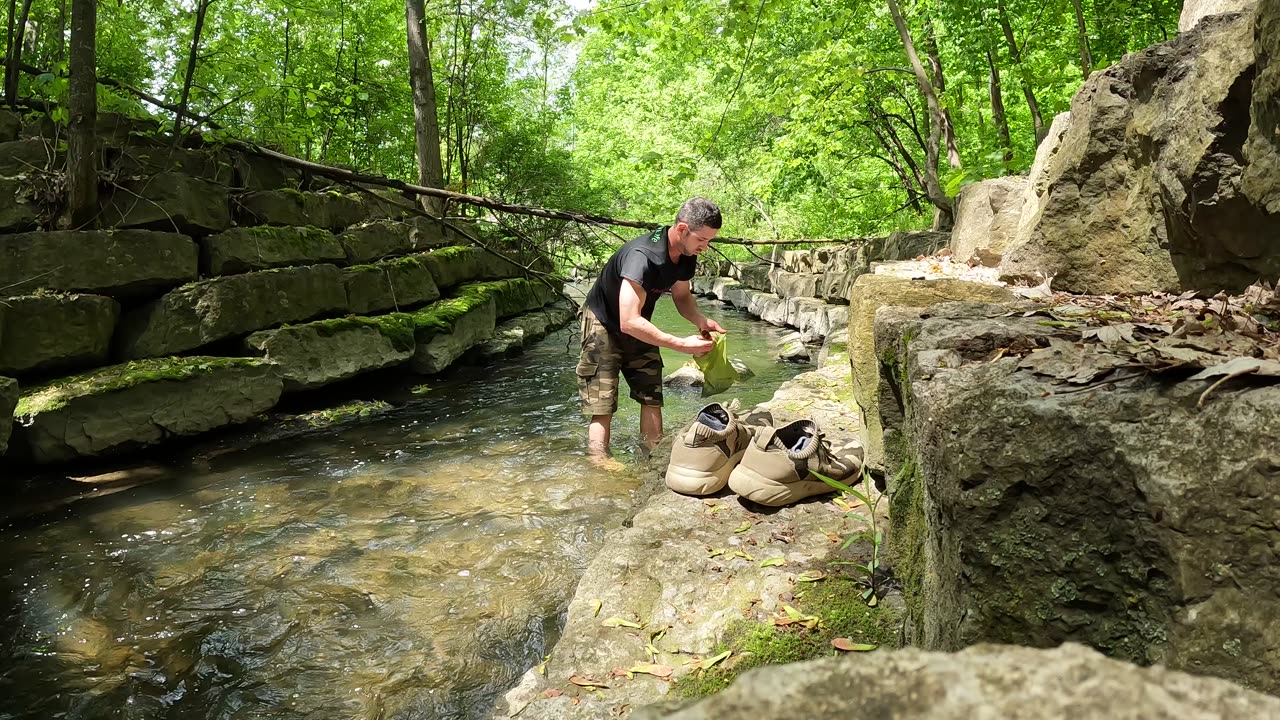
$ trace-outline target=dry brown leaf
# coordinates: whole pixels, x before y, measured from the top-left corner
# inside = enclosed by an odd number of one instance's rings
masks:
[[[577,686],[589,688],[595,688],[608,689],[609,685],[582,675],[573,675],[568,678],[569,682]]]

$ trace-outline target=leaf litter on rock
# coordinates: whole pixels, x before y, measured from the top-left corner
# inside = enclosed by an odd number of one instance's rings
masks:
[[[1280,287],[1257,283],[1234,297],[1223,293],[1209,299],[1197,298],[1195,292],[1172,294],[1159,292],[1143,296],[1077,296],[1058,293],[1045,298],[1045,306],[1023,314],[1049,316],[1047,324],[1060,329],[1045,347],[1003,348],[1006,354],[1021,355],[1020,368],[1070,384],[1086,386],[1099,381],[1117,381],[1152,373],[1201,370],[1185,379],[1200,381],[1221,378],[1202,395],[1200,405],[1212,390],[1230,378],[1245,376],[1280,377]],[[1120,378],[1116,371],[1125,369],[1136,370]]]

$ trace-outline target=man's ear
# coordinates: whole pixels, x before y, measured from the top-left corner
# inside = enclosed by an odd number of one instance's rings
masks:
[[[689,228],[689,224],[683,221],[679,221],[671,228],[676,231],[677,234],[688,232]]]

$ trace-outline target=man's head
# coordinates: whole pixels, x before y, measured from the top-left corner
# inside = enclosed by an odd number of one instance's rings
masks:
[[[704,197],[696,197],[688,200],[681,206],[677,214],[675,223],[672,228],[680,253],[687,256],[695,256],[706,250],[711,240],[715,238],[721,228],[722,222],[721,212],[716,204]]]

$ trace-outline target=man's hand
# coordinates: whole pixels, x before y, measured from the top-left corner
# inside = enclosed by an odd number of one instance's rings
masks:
[[[700,335],[692,335],[678,340],[678,345],[675,349],[696,356],[704,355],[709,352],[714,348],[714,341]]]
[[[710,319],[704,319],[704,321],[698,325],[699,332],[705,333],[716,332],[724,334],[728,332],[715,321]]]

